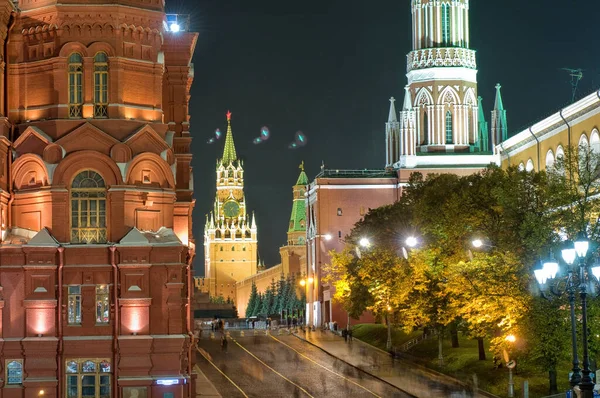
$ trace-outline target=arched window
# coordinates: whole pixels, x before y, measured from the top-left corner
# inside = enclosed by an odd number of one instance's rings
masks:
[[[424,112],[423,123],[423,129],[422,129],[424,133],[423,136],[423,145],[428,145],[429,128],[429,124],[428,115],[427,111]]]
[[[525,166],[523,162],[520,162],[518,166],[519,171],[523,171],[525,170]]]
[[[594,129],[591,134],[590,137],[590,143],[592,151],[595,154],[600,154],[600,136],[598,130]]]
[[[106,223],[106,188],[104,180],[96,171],[87,170],[78,174],[74,179],[71,186],[71,243],[105,243],[107,238]]]
[[[442,18],[442,37],[443,45],[448,46],[451,42],[451,29],[450,8],[450,4],[442,4],[441,8]]]
[[[452,121],[453,123],[452,117],[452,113],[449,111],[447,111],[446,116],[446,144],[453,144],[453,130]]]
[[[13,360],[8,362],[6,366],[7,378],[7,385],[18,385],[22,384],[23,378],[23,365],[21,361]]]
[[[550,171],[554,168],[555,160],[554,154],[552,150],[550,150],[547,152],[546,159],[546,171]]]
[[[70,360],[65,363],[65,368],[67,389],[66,393],[67,397],[91,397],[106,398],[110,397],[111,385],[111,363],[107,360],[95,360],[80,359],[78,360]]]
[[[104,118],[108,117],[108,59],[107,54],[103,52],[98,52],[94,58],[94,118]]]
[[[527,162],[525,169],[528,172],[530,172],[534,170],[534,164],[531,158]]]
[[[80,53],[74,53],[70,55],[68,63],[68,84],[69,98],[68,96],[69,104],[69,118],[78,118],[82,117],[83,94],[82,93],[83,63],[83,59]]]

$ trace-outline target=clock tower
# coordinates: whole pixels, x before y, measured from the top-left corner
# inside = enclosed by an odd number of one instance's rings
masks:
[[[212,297],[221,297],[235,301],[235,283],[257,273],[257,229],[254,214],[248,215],[244,192],[244,177],[243,162],[237,157],[231,125],[231,112],[227,112],[227,129],[223,157],[217,161],[216,172],[216,195],[213,209],[207,217],[204,234],[205,256],[205,278],[209,284],[209,292]]]

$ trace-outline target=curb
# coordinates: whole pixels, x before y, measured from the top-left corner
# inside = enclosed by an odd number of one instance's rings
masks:
[[[375,375],[340,358],[332,354],[323,348],[306,339],[301,337],[296,333],[292,333],[292,335],[300,340],[305,342],[317,348],[328,355],[346,364],[351,367],[363,372],[380,381],[392,387],[397,389],[410,397],[414,398],[418,398],[417,396],[413,395],[393,384]]]

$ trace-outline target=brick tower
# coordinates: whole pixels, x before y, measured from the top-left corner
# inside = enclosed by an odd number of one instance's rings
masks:
[[[95,397],[190,397],[193,389],[190,300],[194,242],[191,230],[193,199],[188,102],[193,76],[192,57],[197,37],[177,16],[165,15],[163,0],[0,0],[0,39],[2,46],[0,119],[0,365],[6,377],[0,388],[4,396]]]

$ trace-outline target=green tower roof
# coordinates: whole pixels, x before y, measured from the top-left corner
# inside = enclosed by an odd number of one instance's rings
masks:
[[[224,150],[222,159],[222,163],[225,167],[236,160],[237,160],[237,156],[231,127],[231,115],[232,115],[230,111],[228,111],[227,116],[227,129]]]
[[[302,232],[306,231],[306,209],[304,197],[302,192],[308,184],[308,178],[304,170],[304,161],[300,166],[301,171],[294,188],[294,198],[288,233],[298,232]],[[298,188],[300,186],[303,188]]]
[[[308,178],[304,170],[304,163],[303,161],[299,167],[301,170],[301,172],[297,180],[296,185],[308,185]]]

